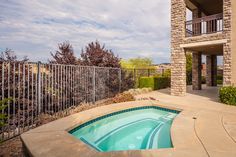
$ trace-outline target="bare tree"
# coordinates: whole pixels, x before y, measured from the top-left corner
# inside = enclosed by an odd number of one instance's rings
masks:
[[[6,61],[16,61],[27,62],[29,60],[27,56],[23,57],[23,59],[22,60],[18,60],[18,58],[15,54],[14,51],[8,48],[6,48],[5,51],[1,52],[0,57],[0,61],[3,61],[1,62]]]

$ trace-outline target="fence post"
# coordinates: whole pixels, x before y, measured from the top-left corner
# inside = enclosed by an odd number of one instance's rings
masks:
[[[40,115],[41,111],[41,64],[40,60],[37,64],[37,85],[38,89],[37,87],[38,92],[37,90],[38,94],[37,96],[38,102],[38,112]]]
[[[93,101],[94,105],[96,101],[96,70],[95,72],[96,68],[94,65],[93,70]]]
[[[121,91],[121,80],[122,82],[121,77],[121,68],[119,68],[119,94]]]

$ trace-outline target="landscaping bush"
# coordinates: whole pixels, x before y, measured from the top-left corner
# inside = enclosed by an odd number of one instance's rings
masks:
[[[140,77],[139,80],[139,88],[152,88],[154,91],[154,77]]]
[[[5,121],[7,117],[7,116],[4,112],[4,111],[7,107],[7,103],[13,99],[8,98],[10,99],[4,99],[0,101],[0,128],[4,126],[5,125]]]
[[[117,95],[113,98],[112,99],[113,103],[118,103],[131,101],[135,101],[135,99],[133,95],[129,93],[122,93]]]
[[[153,77],[141,77],[139,80],[139,88],[152,88],[154,90],[162,89],[165,88],[170,87],[170,78],[168,77],[160,77],[155,76]]]
[[[123,93],[129,93],[133,95],[145,94],[146,93],[153,91],[152,88],[137,88],[135,89],[131,89]]]
[[[187,85],[192,85],[192,71],[186,71],[186,81]]]
[[[2,106],[0,106],[0,128],[5,125],[5,119],[7,118],[6,115],[7,114],[2,114],[2,112],[6,107],[6,105]],[[0,102],[0,105],[2,105],[2,102]]]
[[[171,75],[171,69],[168,69],[164,71],[163,76],[164,77],[169,77],[170,79]]]
[[[221,75],[217,75],[217,83],[218,85],[222,85],[223,83],[223,76]]]
[[[204,76],[203,75],[201,80],[202,84],[206,84],[206,77]]]
[[[192,54],[190,53],[186,53],[186,81],[187,85],[192,85]]]
[[[163,89],[169,87],[170,87],[170,78],[168,77],[154,77],[154,88],[155,90],[159,89]]]
[[[219,85],[223,85],[223,80],[217,80],[217,84]]]
[[[235,105],[236,107],[236,87],[228,86],[230,87],[222,87],[219,92],[220,101],[223,103],[230,105]]]
[[[217,75],[217,80],[223,80],[223,76],[221,75]]]

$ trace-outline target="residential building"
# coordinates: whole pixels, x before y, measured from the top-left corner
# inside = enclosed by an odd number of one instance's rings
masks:
[[[193,59],[193,75],[192,79],[193,85],[193,90],[202,90],[201,80],[202,56],[206,54],[206,81],[208,86],[216,86],[217,72],[217,56],[223,56],[223,85],[225,86],[236,85],[236,0],[171,0],[171,62],[172,66],[171,83],[171,95],[183,96],[186,92],[186,59],[185,55],[187,51],[192,53]],[[192,20],[187,21],[186,14],[188,8],[192,13]]]

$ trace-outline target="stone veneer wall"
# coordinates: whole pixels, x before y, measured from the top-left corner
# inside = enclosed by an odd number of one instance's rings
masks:
[[[206,58],[206,70],[207,68],[206,82],[207,86],[217,86],[217,56],[215,55],[207,55]]]
[[[210,34],[206,34],[199,36],[192,37],[188,37],[184,39],[184,44],[194,43],[199,42],[203,42],[215,40],[220,40],[225,39],[225,35],[221,32],[217,32],[219,33]]]
[[[234,0],[232,2],[231,0],[232,16],[232,24],[231,28],[232,26],[231,42],[235,44],[233,44],[231,45],[232,57],[231,55],[232,59],[232,63],[231,61],[232,66],[231,69],[232,73],[231,84],[235,86],[236,86],[236,43],[235,45],[236,41],[236,1]]]
[[[186,9],[185,0],[172,0],[171,3],[171,54],[171,61],[172,65],[171,76],[171,94],[173,95],[180,96],[184,96],[186,93],[186,61],[185,52],[184,48],[180,48],[180,44],[183,44],[183,40],[185,37],[185,25],[184,25],[186,18]]]
[[[202,83],[201,78],[202,74],[201,76],[202,58],[202,54],[200,52],[196,52],[192,54],[193,58],[192,59],[192,82],[193,90],[201,90],[202,88],[201,89],[202,85],[201,87]]]
[[[224,43],[223,61],[223,84],[224,86],[228,86],[231,85],[231,77],[232,73],[231,69],[232,65],[231,46],[231,40],[232,24],[231,26],[232,18],[232,10],[231,1],[235,1],[233,0],[224,0],[223,13],[224,11],[223,19],[224,17],[224,38],[228,40],[228,41],[225,45]]]
[[[231,77],[232,73],[231,69],[232,65],[231,46],[231,29],[232,31],[231,24],[232,19],[231,12],[231,0],[223,0],[223,5],[224,31],[219,33],[202,35],[202,36],[191,37],[185,38],[185,27],[186,13],[186,9],[185,0],[172,0],[171,3],[171,57],[172,67],[171,90],[171,94],[180,96],[185,95],[186,91],[186,75],[185,64],[186,66],[185,50],[179,46],[182,44],[194,43],[199,42],[216,40],[227,39],[227,43],[223,44],[224,53],[223,51],[224,59],[223,63],[224,65],[224,79],[223,84],[224,86],[231,85]]]

